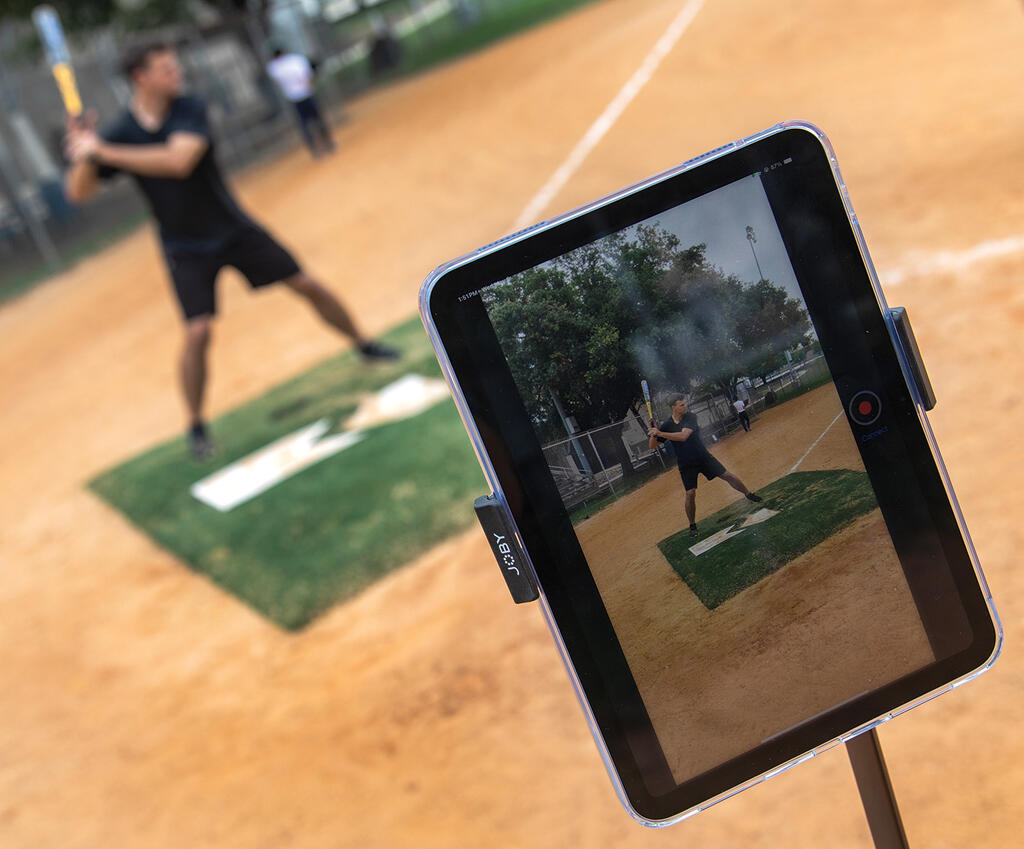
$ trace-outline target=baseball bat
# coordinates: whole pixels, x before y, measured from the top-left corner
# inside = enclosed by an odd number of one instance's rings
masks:
[[[641,381],[641,387],[649,415],[649,422],[652,427],[654,426],[654,421],[650,391],[648,383],[646,379]]]
[[[52,6],[42,5],[35,8],[32,13],[32,19],[43,47],[45,56],[58,87],[63,103],[68,114],[75,118],[80,118],[83,108],[67,44],[58,14]]]

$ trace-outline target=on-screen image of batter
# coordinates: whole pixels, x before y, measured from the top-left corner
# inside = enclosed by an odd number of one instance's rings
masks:
[[[161,41],[132,46],[123,58],[123,71],[133,87],[131,104],[102,134],[97,132],[95,115],[67,121],[66,153],[71,164],[65,185],[68,199],[81,204],[94,196],[100,181],[122,172],[132,175],[147,201],[158,224],[161,243],[185,323],[185,341],[180,363],[180,378],[189,418],[188,444],[194,457],[202,460],[214,454],[214,445],[208,433],[203,414],[211,327],[216,311],[216,279],[221,269],[231,265],[244,275],[253,290],[279,281],[308,302],[328,325],[351,339],[365,359],[395,359],[399,352],[365,337],[339,299],[306,271],[287,250],[240,207],[222,177],[214,155],[214,139],[203,100],[183,94],[183,73],[172,46]]]
[[[738,477],[726,469],[710,452],[701,440],[699,423],[695,414],[687,411],[687,401],[684,395],[674,395],[668,400],[673,414],[659,426],[648,428],[649,446],[653,451],[659,443],[668,442],[674,452],[685,491],[684,509],[689,523],[689,533],[692,538],[698,535],[696,520],[696,493],[699,473],[709,480],[719,477],[752,502],[762,502],[761,497],[750,491]]]

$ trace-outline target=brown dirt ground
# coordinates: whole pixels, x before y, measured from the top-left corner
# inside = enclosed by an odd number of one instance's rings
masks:
[[[179,331],[152,236],[143,231],[0,310],[0,448],[5,485],[0,492],[0,644],[0,843],[7,847],[522,847],[699,845],[705,847],[867,847],[870,842],[846,759],[839,748],[668,831],[641,830],[619,808],[537,608],[511,605],[480,534],[472,530],[436,549],[298,635],[282,634],[160,550],[82,487],[89,476],[181,430],[181,412],[171,384]],[[881,275],[935,250],[956,250],[1024,232],[1024,17],[1018,0],[884,2],[709,0],[692,27],[552,206],[562,210],[787,117],[813,118],[831,134]],[[313,164],[299,150],[240,179],[242,198],[351,304],[371,332],[411,316],[420,280],[430,266],[501,234],[642,60],[680,6],[677,0],[609,0],[475,56],[354,103],[338,157]],[[1021,412],[1024,255],[1016,253],[949,272],[911,273],[888,296],[909,309],[940,400],[931,418],[1009,634],[1009,646],[992,673],[891,723],[880,731],[911,841],[930,848],[1015,846],[1024,816],[1024,740],[1017,729],[1024,692],[1024,662],[1015,642],[1024,621],[1024,574],[1016,567],[1023,544]],[[211,391],[216,414],[335,352],[338,343],[277,291],[253,298],[227,280]]]
[[[934,658],[880,512],[875,510],[710,612],[673,570],[656,543],[687,526],[678,471],[674,468],[578,525],[576,531],[674,775],[679,781],[697,775],[811,716],[930,663]],[[749,433],[738,432],[712,446],[714,455],[754,490],[782,477],[803,457],[798,470],[863,469],[854,439],[843,419],[824,433],[842,407],[834,388],[829,384],[760,415]],[[698,521],[741,497],[726,483],[701,479],[698,486]]]

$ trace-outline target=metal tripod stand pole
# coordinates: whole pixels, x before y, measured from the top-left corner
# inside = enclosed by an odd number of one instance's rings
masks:
[[[845,744],[874,843],[876,849],[910,849],[906,836],[876,730],[872,729],[848,740]]]

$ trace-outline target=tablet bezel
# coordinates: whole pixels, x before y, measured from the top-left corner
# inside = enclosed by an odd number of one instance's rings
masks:
[[[909,371],[907,359],[896,340],[878,284],[829,142],[814,125],[791,121],[722,148],[578,210],[528,229],[437,269],[425,282],[421,295],[421,312],[489,482],[507,505],[535,570],[545,611],[620,796],[636,818],[651,825],[675,821],[774,774],[980,673],[994,662],[1002,640],[998,620]],[[649,777],[667,769],[651,746],[653,731],[592,579],[575,567],[582,555],[563,508],[559,517],[524,428],[529,428],[510,377],[499,347],[465,315],[472,292],[751,174],[764,171],[764,180],[789,181],[785,170],[772,168],[788,157],[804,164],[799,192],[820,216],[817,242],[831,241],[830,250],[815,259],[819,244],[800,246],[800,234],[791,221],[778,220],[788,250],[802,256],[793,264],[802,289],[808,281],[807,262],[826,264],[848,296],[836,302],[855,312],[857,344],[866,346],[885,386],[892,417],[917,470],[918,491],[936,529],[974,637],[967,648],[801,724],[766,743],[666,791]],[[842,346],[831,346],[830,370]],[[788,214],[772,205],[777,219]],[[772,188],[777,201],[786,191]]]

